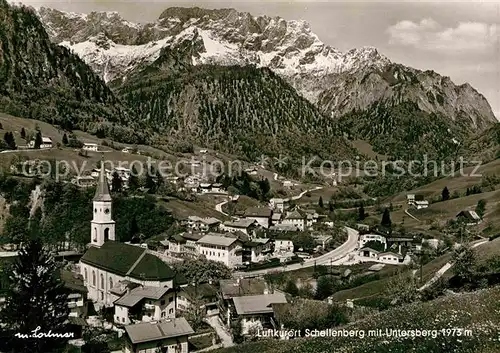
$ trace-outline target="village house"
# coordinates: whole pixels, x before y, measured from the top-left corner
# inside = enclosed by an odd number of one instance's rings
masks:
[[[281,198],[272,198],[269,203],[271,208],[277,212],[283,213],[285,210],[285,200]]]
[[[87,303],[87,295],[88,291],[84,284],[83,277],[80,275],[70,270],[62,269],[60,272],[60,277],[64,284],[64,287],[68,294],[67,298],[69,310],[69,317],[80,318],[85,318],[87,315],[88,306]]]
[[[192,231],[199,231],[203,232],[216,231],[219,227],[221,223],[219,219],[212,217],[203,218],[196,216],[189,216],[186,223],[188,229]]]
[[[280,224],[282,220],[283,216],[283,214],[281,213],[276,213],[278,212],[274,213],[273,213],[271,217],[271,226]]]
[[[272,215],[272,211],[270,209],[261,207],[254,207],[247,209],[244,214],[245,219],[254,220],[261,226],[266,229],[269,228],[270,224],[270,220]]]
[[[212,184],[208,183],[200,183],[198,189],[198,193],[202,194],[206,194],[211,192],[212,186]]]
[[[470,210],[464,210],[457,214],[456,218],[458,221],[462,221],[466,223],[465,224],[469,226],[476,225],[480,224],[482,221],[481,217],[474,211]]]
[[[204,255],[207,259],[223,263],[227,266],[231,268],[242,264],[242,243],[237,238],[225,237],[225,236],[213,233],[209,233],[197,241],[200,255]]]
[[[234,309],[234,304],[232,299],[236,297],[258,295],[269,293],[269,288],[264,278],[258,277],[254,278],[235,278],[219,281],[218,303],[219,315],[224,323],[230,328],[231,312]]]
[[[295,185],[294,184],[293,182],[288,180],[284,180],[282,183],[283,187],[287,188],[291,188]]]
[[[235,232],[240,231],[244,233],[249,236],[253,236],[254,232],[257,227],[257,223],[258,222],[253,219],[242,219],[234,221],[229,221],[225,222],[220,226],[220,230],[226,232]]]
[[[132,153],[133,149],[130,147],[124,147],[122,150],[123,153]]]
[[[280,304],[287,303],[285,295],[281,292],[276,291],[272,293],[250,296],[233,297],[233,309],[230,314],[233,319],[241,319],[242,331],[243,336],[265,329],[277,329],[274,319],[274,312],[271,304]]]
[[[359,248],[364,248],[365,244],[371,241],[375,241],[380,243],[384,246],[384,250],[387,246],[387,242],[385,237],[381,235],[377,234],[364,234],[359,236],[358,245]]]
[[[407,264],[412,260],[408,255],[404,256],[399,253],[389,251],[381,252],[368,247],[364,247],[358,250],[359,261],[363,262],[377,262],[387,264],[392,264],[396,265],[403,264]]]
[[[71,182],[76,185],[80,187],[90,187],[96,185],[96,181],[92,176],[88,175],[89,176],[78,176],[72,179]]]
[[[265,260],[270,254],[272,250],[270,245],[271,243],[270,239],[266,238],[256,238],[252,241],[248,241],[243,244],[243,255],[242,259],[243,263],[255,262],[259,262]]]
[[[425,200],[423,195],[407,194],[407,199],[408,205],[415,207],[417,209],[421,209],[428,208],[429,204],[429,201]]]
[[[82,150],[92,152],[98,152],[98,144],[96,143],[84,143],[82,147]]]
[[[124,348],[124,353],[150,353],[154,352],[177,353],[189,353],[188,342],[188,337],[195,332],[184,317],[158,321],[154,321],[125,326],[125,330],[126,344]]]
[[[225,193],[225,189],[224,191],[223,186],[221,183],[213,183],[211,187],[211,192],[214,193]]]
[[[273,232],[297,232],[299,231],[298,227],[297,227],[292,224],[277,224],[270,227],[269,230]]]
[[[91,240],[89,248],[81,258],[79,265],[89,297],[98,307],[111,306],[119,297],[111,292],[114,286],[124,280],[141,284],[150,287],[163,287],[174,288],[177,284],[176,275],[167,264],[144,248],[122,243],[115,240],[115,224],[111,213],[112,200],[104,173],[103,162],[101,162],[101,171],[99,181],[93,201],[93,218],[91,222]]]
[[[176,295],[174,288],[166,287],[152,287],[140,285],[132,289],[127,289],[126,293],[114,302],[114,310],[115,308],[114,320],[115,324],[128,325],[136,321],[145,322],[175,317],[176,309],[175,301]]]
[[[306,217],[301,211],[296,209],[296,210],[287,213],[285,217],[282,222],[283,225],[292,225],[296,227],[301,231],[304,231],[306,228]]]
[[[185,311],[193,303],[197,302],[201,304],[206,314],[210,315],[216,312],[218,307],[218,301],[217,288],[213,284],[209,282],[210,283],[192,284],[182,287],[181,291],[177,294],[177,307],[178,311]]]
[[[40,149],[49,149],[53,147],[53,143],[50,137],[42,137],[42,140],[40,145]],[[27,147],[34,150],[36,142],[35,139],[33,139],[29,142]]]
[[[285,236],[283,237],[278,237],[274,242],[274,253],[275,255],[280,254],[294,253],[294,245],[292,240]]]
[[[169,252],[190,257],[197,257],[199,254],[199,249],[198,240],[202,238],[204,235],[203,233],[193,232],[186,232],[181,234],[175,234],[169,238],[166,242],[161,242],[162,245],[167,245]]]

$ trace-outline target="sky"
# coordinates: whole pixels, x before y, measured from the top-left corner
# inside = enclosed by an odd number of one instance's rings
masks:
[[[434,2],[424,1],[387,1],[383,2],[369,1],[286,1],[282,0],[224,1],[207,0],[194,2],[186,0],[169,1],[165,0],[132,1],[88,0],[71,1],[55,0],[21,0],[22,3],[36,7],[43,6],[56,8],[61,10],[87,13],[93,11],[117,11],[127,20],[141,23],[154,21],[164,9],[173,6],[216,8],[231,8],[257,15],[279,16],[288,20],[301,19],[310,23],[312,30],[325,43],[344,52],[354,47],[371,46],[375,47],[392,61],[425,70],[429,69],[451,78],[456,84],[469,83],[487,98],[496,116],[500,121],[500,1],[460,2],[443,0]]]

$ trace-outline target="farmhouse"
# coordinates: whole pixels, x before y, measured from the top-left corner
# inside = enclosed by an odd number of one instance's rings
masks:
[[[253,234],[253,232],[257,226],[257,222],[253,219],[239,219],[241,220],[233,221],[228,221],[223,223],[220,227],[221,230],[227,232],[235,232],[240,231],[244,233],[249,236]]]
[[[474,211],[470,210],[465,210],[461,212],[456,216],[457,220],[462,221],[463,221],[468,225],[477,225],[481,223],[482,221],[481,217]]]
[[[40,145],[40,149],[49,149],[53,147],[53,144],[51,138],[47,137],[42,137],[42,140]],[[35,148],[36,141],[33,138],[28,144],[28,148],[33,149]]]
[[[386,239],[384,236],[376,234],[364,234],[359,236],[358,244],[359,248],[364,248],[365,244],[371,241],[376,241],[382,243],[386,249],[387,245]]]
[[[278,212],[284,212],[285,208],[285,200],[281,198],[272,198],[271,200],[270,198],[270,203],[269,203],[271,208]]]
[[[96,143],[84,143],[82,147],[82,150],[87,151],[94,152],[98,152],[98,144]]]
[[[245,219],[254,220],[260,225],[264,228],[269,228],[270,224],[270,220],[272,215],[272,211],[270,209],[261,207],[254,207],[247,209],[244,214]]]

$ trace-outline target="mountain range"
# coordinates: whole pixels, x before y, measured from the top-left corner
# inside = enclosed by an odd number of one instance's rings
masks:
[[[107,85],[117,103],[132,116],[124,125],[133,124],[151,128],[160,140],[180,138],[233,150],[239,141],[246,141],[235,150],[276,153],[298,146],[301,151],[308,150],[307,142],[318,141],[318,147],[310,149],[311,154],[329,148],[330,144],[325,144],[330,135],[342,151],[352,151],[347,140],[339,135],[369,141],[377,152],[397,156],[407,156],[428,153],[444,157],[475,135],[492,127],[496,120],[486,99],[468,84],[456,85],[448,78],[431,71],[421,71],[393,62],[371,47],[342,52],[322,42],[305,21],[287,21],[279,17],[257,16],[231,9],[211,9],[171,7],[165,10],[155,22],[143,24],[130,23],[115,12],[69,13],[47,8],[35,10],[52,42],[68,49],[84,61]],[[287,143],[292,137],[297,143]]]

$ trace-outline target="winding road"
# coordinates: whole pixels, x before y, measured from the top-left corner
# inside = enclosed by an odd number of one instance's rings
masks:
[[[331,251],[318,257],[307,260],[300,264],[300,263],[289,265],[285,267],[279,267],[260,270],[244,272],[235,272],[233,277],[254,277],[266,274],[270,272],[283,272],[292,271],[317,265],[328,265],[346,256],[357,248],[358,242],[359,232],[352,228],[346,227],[348,238],[342,245]]]

